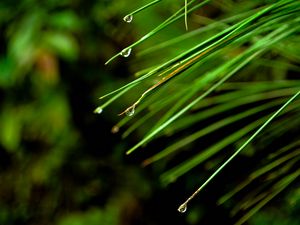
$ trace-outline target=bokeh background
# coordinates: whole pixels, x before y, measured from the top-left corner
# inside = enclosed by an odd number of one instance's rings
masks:
[[[48,0],[44,1],[32,0],[1,0],[0,5],[0,225],[18,224],[43,225],[49,224],[68,225],[75,225],[192,224],[232,224],[233,220],[230,216],[229,210],[215,203],[229,177],[220,176],[202,196],[197,199],[188,214],[177,213],[177,207],[200,183],[198,173],[193,173],[176,183],[165,187],[159,182],[160,169],[156,167],[142,167],[141,163],[148,153],[143,152],[130,156],[125,156],[125,151],[140,138],[138,133],[124,140],[119,133],[112,134],[111,129],[119,119],[117,114],[132,101],[130,95],[106,109],[99,115],[92,112],[100,103],[99,97],[132,79],[132,74],[135,69],[127,58],[119,58],[108,66],[104,66],[105,61],[135,40],[181,6],[183,2],[167,1],[146,11],[129,25],[122,20],[125,14],[148,1],[104,0]],[[183,20],[181,25],[175,26],[162,34],[166,39],[185,32]],[[276,207],[261,214],[262,221],[273,218],[277,211]],[[298,210],[288,210],[287,216],[296,215]],[[207,12],[213,16],[219,12],[212,8]],[[231,171],[234,178],[244,171]],[[144,151],[160,144],[161,139]],[[299,191],[293,195],[300,196]]]

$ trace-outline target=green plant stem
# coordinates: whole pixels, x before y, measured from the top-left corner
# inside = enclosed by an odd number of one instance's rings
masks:
[[[187,4],[188,4],[187,0],[185,0],[185,27],[187,31],[188,29],[188,23],[187,19],[188,9]]]
[[[151,2],[135,10],[130,13],[126,14],[128,15],[131,15],[132,16],[137,13],[155,4],[161,1],[162,0],[155,0]]]

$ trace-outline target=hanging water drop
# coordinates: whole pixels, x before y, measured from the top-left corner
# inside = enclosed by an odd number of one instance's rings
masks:
[[[129,23],[131,23],[133,19],[133,15],[129,14],[127,15],[122,19],[126,22]]]
[[[125,113],[127,116],[133,116],[135,112],[135,111],[134,107],[127,109]]]
[[[187,209],[187,204],[185,203],[181,205],[180,205],[178,209],[179,212],[181,213],[185,213]]]
[[[101,107],[97,107],[94,111],[94,113],[99,114],[100,114],[104,111],[103,110]]]
[[[122,50],[121,54],[120,52],[121,56],[126,57],[130,56],[131,50],[131,48],[127,48],[123,50]]]

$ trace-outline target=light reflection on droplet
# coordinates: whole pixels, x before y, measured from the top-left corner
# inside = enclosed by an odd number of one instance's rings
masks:
[[[103,110],[101,107],[97,107],[94,111],[94,113],[99,114],[100,114],[104,111]]]
[[[133,15],[129,14],[130,15],[126,15],[123,19],[125,22],[130,23],[131,23],[133,19]]]
[[[185,213],[187,209],[187,205],[185,203],[181,205],[180,205],[178,209],[179,212],[181,213]]]
[[[129,57],[131,53],[131,48],[127,48],[123,50],[122,50],[121,54],[120,52],[121,56],[125,57]]]
[[[135,112],[135,109],[133,108],[129,108],[131,109],[126,110],[125,114],[128,116],[133,116]]]

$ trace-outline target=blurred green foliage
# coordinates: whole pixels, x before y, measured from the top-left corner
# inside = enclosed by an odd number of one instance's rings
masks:
[[[112,75],[103,69],[103,58],[113,50],[113,42],[122,40],[109,39],[113,36],[109,30],[116,15],[125,1],[81,1],[59,0],[43,1],[31,0],[15,1],[5,0],[0,2],[0,122],[0,159],[1,163],[0,182],[0,224],[59,224],[63,225],[80,224],[127,224],[131,222],[120,222],[122,216],[129,221],[133,215],[131,211],[136,207],[137,198],[144,198],[150,190],[138,171],[124,166],[120,153],[124,147],[114,144],[109,132],[112,121],[98,118],[91,113],[97,98],[96,91],[115,81]],[[89,143],[87,139],[94,140],[95,143]],[[115,153],[110,153],[115,146]],[[128,215],[123,215],[125,209]]]

